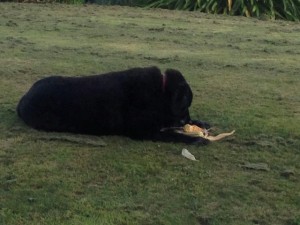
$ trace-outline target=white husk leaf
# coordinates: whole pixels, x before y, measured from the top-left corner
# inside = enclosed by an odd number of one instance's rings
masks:
[[[196,161],[197,161],[195,157],[194,158],[194,154],[193,156],[187,149],[182,149],[182,156],[183,156],[191,160]]]

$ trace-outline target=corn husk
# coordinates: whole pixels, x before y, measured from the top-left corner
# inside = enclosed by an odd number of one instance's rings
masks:
[[[197,161],[195,157],[194,158],[194,154],[193,156],[187,149],[182,149],[182,156],[184,156],[184,157],[193,161]]]
[[[207,139],[211,141],[217,141],[222,139],[235,133],[235,130],[232,131],[228,133],[222,133],[216,136],[210,136],[204,137]]]
[[[222,139],[235,133],[235,130],[232,131],[228,133],[222,133],[218,135],[214,136],[211,136],[208,131],[208,130],[205,129],[194,125],[187,124],[183,126],[183,132],[189,135],[193,136],[197,136],[202,137],[209,140],[210,141],[217,141]]]

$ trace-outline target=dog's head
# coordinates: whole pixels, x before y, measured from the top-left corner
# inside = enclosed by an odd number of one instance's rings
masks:
[[[193,96],[191,89],[181,73],[178,70],[168,69],[165,73],[166,79],[165,90],[166,100],[167,98],[168,111],[170,118],[169,122],[171,126],[181,126],[190,121],[190,117],[188,108],[189,108],[192,102]]]

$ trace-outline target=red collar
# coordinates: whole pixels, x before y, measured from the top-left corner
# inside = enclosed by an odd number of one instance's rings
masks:
[[[162,74],[162,91],[165,92],[166,88],[167,78],[166,74]]]

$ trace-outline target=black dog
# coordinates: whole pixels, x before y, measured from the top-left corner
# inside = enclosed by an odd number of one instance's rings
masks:
[[[207,143],[206,139],[179,134],[170,129],[164,129],[162,128],[178,127],[187,123],[209,128],[208,124],[203,122],[191,120],[188,109],[191,104],[193,96],[190,88],[183,76],[179,71],[169,69],[162,75],[160,70],[156,67],[150,67],[146,68],[135,68],[124,71],[116,72],[100,75],[80,77],[68,77],[54,76],[45,78],[36,82],[20,101],[17,108],[19,117],[23,119],[27,125],[37,129],[48,131],[67,132],[100,135],[124,135],[132,138],[191,143]]]

